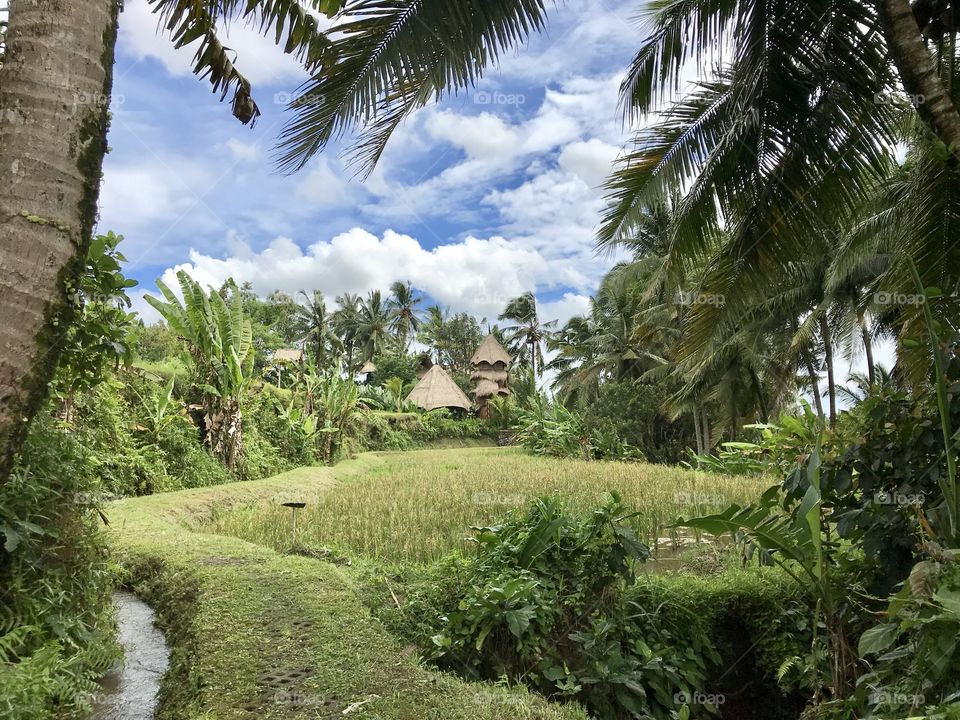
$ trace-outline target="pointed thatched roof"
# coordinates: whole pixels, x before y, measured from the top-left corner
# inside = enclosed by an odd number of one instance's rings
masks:
[[[459,408],[465,410],[470,410],[472,404],[469,399],[440,365],[434,365],[422,378],[406,398],[407,402],[412,402],[421,408],[428,411],[440,408]]]
[[[471,364],[478,365],[481,363],[487,363],[491,365],[502,363],[509,366],[512,361],[511,357],[499,342],[493,334],[489,334],[483,341],[472,357]]]
[[[303,363],[305,360],[305,354],[303,350],[299,349],[278,349],[273,353],[272,360],[275,362],[282,362]]]
[[[371,361],[367,361],[359,371],[360,374],[368,374],[372,373],[376,371],[376,367]]]

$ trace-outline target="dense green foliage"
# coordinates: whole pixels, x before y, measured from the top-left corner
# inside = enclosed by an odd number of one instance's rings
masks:
[[[582,518],[568,516],[558,499],[538,499],[527,514],[503,525],[478,529],[475,538],[481,551],[468,572],[466,591],[446,618],[443,631],[434,637],[437,658],[445,667],[468,667],[482,677],[493,679],[505,675],[524,678],[528,683],[552,696],[580,698],[595,715],[611,718],[648,714],[667,718],[677,707],[676,694],[690,694],[703,687],[706,662],[719,659],[704,632],[693,645],[677,643],[677,630],[655,612],[647,612],[628,602],[626,590],[633,584],[635,564],[648,558],[650,552],[619,519],[626,511],[615,495],[593,513]]]
[[[14,720],[41,720],[63,717],[80,717],[90,708],[89,696],[97,687],[95,680],[110,666],[116,655],[109,598],[113,580],[103,550],[100,518],[94,510],[101,502],[97,455],[64,430],[47,414],[34,424],[25,449],[9,481],[0,487],[0,533],[4,542],[0,554],[0,716]]]

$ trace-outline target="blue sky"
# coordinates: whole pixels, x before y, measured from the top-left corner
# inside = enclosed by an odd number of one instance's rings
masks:
[[[189,69],[191,49],[176,51],[158,29],[145,0],[126,0],[116,64],[112,126],[101,203],[100,229],[124,234],[129,273],[140,281],[135,306],[143,310],[142,293],[153,289],[155,280],[183,266],[201,281],[217,285],[227,277],[252,282],[258,293],[320,289],[330,298],[407,279],[438,303],[492,319],[509,298],[529,289],[536,290],[546,317],[564,319],[586,308],[586,300],[613,259],[595,254],[593,237],[603,205],[600,184],[629,135],[618,109],[619,80],[642,36],[637,19],[641,0],[579,0],[552,10],[549,31],[490,70],[477,89],[421,111],[397,132],[379,167],[364,183],[353,179],[355,169],[345,166],[339,147],[324,153],[296,176],[277,175],[270,160],[274,141],[286,115],[282,106],[304,77],[294,61],[252,30],[235,23],[225,43],[237,51],[237,65],[250,79],[263,114],[255,129],[244,128]]]

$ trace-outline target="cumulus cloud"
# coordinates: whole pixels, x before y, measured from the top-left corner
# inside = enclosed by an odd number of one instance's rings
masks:
[[[481,317],[495,318],[509,299],[529,290],[554,287],[559,267],[537,251],[500,237],[481,239],[473,237],[427,250],[413,237],[388,230],[379,237],[358,227],[327,240],[316,241],[304,250],[290,238],[278,237],[259,253],[237,245],[241,242],[235,235],[229,239],[235,252],[230,257],[218,258],[193,250],[189,262],[169,268],[163,274],[162,280],[172,287],[176,285],[176,272],[182,269],[204,285],[218,287],[230,276],[239,283],[250,282],[255,292],[264,296],[277,289],[292,294],[305,290],[320,289],[329,300],[344,292],[363,293],[370,289],[387,290],[391,282],[408,280],[440,304]],[[557,302],[557,312],[565,312],[577,302],[572,294]]]

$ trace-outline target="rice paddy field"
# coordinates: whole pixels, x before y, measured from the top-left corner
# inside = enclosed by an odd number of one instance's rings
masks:
[[[296,499],[308,504],[297,516],[297,542],[309,548],[327,548],[335,556],[401,563],[429,563],[455,551],[469,552],[470,527],[492,524],[509,513],[526,508],[536,497],[558,493],[575,507],[586,509],[601,503],[604,493],[615,489],[636,512],[635,529],[649,542],[671,534],[664,528],[678,518],[719,511],[731,503],[747,503],[757,498],[770,483],[761,477],[729,477],[657,465],[563,460],[533,456],[516,449],[471,448],[369,454],[335,467],[336,484],[309,497],[292,497],[280,492],[271,504],[239,507],[214,516],[206,530],[219,534],[235,536],[277,549],[288,549],[291,544],[291,510],[281,503]]]

